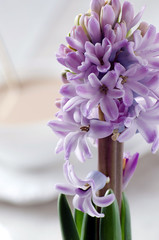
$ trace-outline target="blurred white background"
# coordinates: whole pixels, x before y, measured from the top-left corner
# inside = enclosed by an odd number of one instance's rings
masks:
[[[65,37],[73,26],[75,15],[86,12],[89,7],[90,1],[82,0],[0,0],[0,81],[2,85],[0,96],[0,223],[9,231],[12,240],[49,240],[53,239],[60,240],[61,238],[57,215],[56,206],[57,194],[54,189],[55,182],[63,181],[62,174],[63,155],[55,155],[54,150],[57,139],[46,125],[48,121],[53,118],[56,111],[54,104],[55,98],[59,96],[58,91],[60,84],[60,74],[63,68],[56,61],[55,54],[57,51],[60,43],[65,43]],[[158,154],[151,156],[150,149],[139,136],[137,136],[126,144],[126,148],[132,153],[139,151],[141,156],[137,170],[133,179],[128,188],[127,193],[130,203],[132,218],[133,240],[159,240],[159,235],[158,222],[159,210],[158,206],[159,198],[158,188],[159,176],[158,172],[159,168],[159,163]],[[144,4],[146,7],[142,20],[154,24],[159,29],[158,2],[145,0],[133,0],[135,8],[135,12],[139,11]],[[87,162],[87,166],[81,171],[85,173],[93,166],[96,167],[96,162],[92,160]],[[0,237],[4,240],[10,239],[9,236],[2,235],[4,231],[0,229]],[[15,80],[18,84],[16,87],[11,84],[10,80]],[[77,170],[82,167],[75,161]],[[94,158],[95,160],[97,155],[95,152]]]

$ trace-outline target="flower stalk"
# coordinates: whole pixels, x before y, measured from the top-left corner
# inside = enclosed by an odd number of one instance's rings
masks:
[[[99,196],[104,196],[107,189],[111,188],[115,194],[118,203],[119,209],[120,210],[121,210],[121,206],[122,188],[122,184],[123,164],[123,143],[120,143],[114,139],[112,139],[112,136],[107,136],[109,137],[103,138],[98,140],[98,170],[104,174],[105,175],[110,177],[110,181],[104,188],[99,191]],[[104,116],[102,112],[100,106],[99,109],[99,118],[101,121],[105,121]]]

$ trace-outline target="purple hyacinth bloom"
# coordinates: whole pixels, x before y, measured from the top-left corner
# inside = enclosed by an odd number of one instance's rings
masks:
[[[156,28],[152,25],[150,25],[145,33],[139,29],[136,30],[133,34],[133,40],[134,44],[130,46],[132,47],[132,50],[131,50],[134,55],[142,65],[149,66],[150,68],[154,68],[154,69],[159,67],[159,58],[158,60],[159,52],[159,33],[156,33]]]
[[[112,204],[115,199],[115,198],[114,194],[106,195],[102,197],[98,197],[96,194],[99,190],[103,188],[108,181],[109,183],[109,178],[105,176],[105,175],[98,171],[93,171],[88,174],[84,180],[79,179],[75,174],[73,166],[67,161],[66,162],[63,167],[64,171],[64,175],[69,184],[66,185],[62,184],[64,185],[58,184],[56,185],[56,189],[64,194],[70,195],[74,196],[73,200],[73,204],[75,208],[79,210],[88,214],[93,217],[104,217],[104,213],[98,213],[94,206],[93,206],[92,202],[97,206],[101,207],[105,207],[111,204]]]
[[[128,32],[131,28],[132,28],[138,23],[142,16],[143,15],[144,7],[142,9],[134,18],[134,10],[133,6],[130,2],[126,1],[125,1],[122,8],[122,14],[121,21],[124,21],[126,24]]]
[[[86,42],[85,46],[86,52],[85,51],[86,62],[87,60],[91,63],[96,65],[99,72],[107,72],[109,70],[110,66],[109,58],[112,50],[111,44],[107,38],[105,38],[102,40],[102,44],[98,43],[95,44],[95,45],[90,42]]]
[[[48,124],[51,128],[57,135],[61,137],[60,141],[58,143],[56,148],[56,152],[58,153],[64,150],[65,154],[65,159],[68,160],[72,151],[76,150],[78,151],[78,156],[79,160],[83,162],[87,158],[91,158],[92,156],[89,147],[88,148],[87,138],[91,138],[95,139],[102,138],[109,136],[112,132],[113,130],[113,126],[111,123],[97,120],[95,119],[90,119],[90,120],[83,117],[81,119],[81,115],[80,111],[73,112],[69,111],[71,112],[65,112],[61,118],[62,119],[50,121]]]
[[[134,116],[130,117],[127,117],[125,121],[126,130],[124,130],[118,138],[118,141],[121,142],[127,141],[129,139],[137,132],[141,132],[140,133],[146,141],[148,143],[152,143],[152,147],[151,149],[152,153],[155,153],[157,150],[159,146],[159,138],[158,133],[157,126],[159,122],[159,101],[158,101],[150,107],[145,107],[140,104],[136,105],[135,107]]]
[[[94,73],[90,74],[88,78],[89,82],[88,83],[79,85],[76,89],[77,94],[82,97],[86,99],[88,99],[88,101],[85,107],[87,112],[89,114],[93,107],[98,106],[99,103],[101,108],[101,109],[104,114],[106,119],[109,120],[114,120],[118,118],[119,113],[117,105],[115,101],[115,99],[120,98],[123,96],[123,91],[115,88],[117,80],[117,74],[113,71],[109,71],[108,73],[104,75],[104,76],[100,81],[98,78]]]
[[[50,122],[49,125],[52,129],[60,138],[56,148],[57,152],[64,151],[65,155],[65,159],[69,159],[71,152],[75,151],[78,157],[82,161],[92,156],[88,145],[87,139],[92,138],[95,140],[109,136],[113,134],[113,139],[123,142],[129,139],[135,134],[139,132],[147,142],[152,144],[152,152],[156,151],[159,145],[159,138],[157,128],[159,121],[159,73],[158,69],[159,65],[159,34],[154,26],[143,22],[138,26],[134,27],[139,21],[143,13],[143,8],[135,17],[133,7],[131,3],[125,1],[122,7],[119,0],[113,0],[109,1],[103,0],[91,0],[90,10],[86,14],[78,15],[74,26],[66,38],[67,45],[62,44],[57,55],[57,59],[61,64],[67,68],[63,78],[64,84],[60,90],[62,97],[61,101],[58,100],[56,104],[60,109],[56,115],[59,120]],[[104,115],[103,121],[99,121],[99,108]]]
[[[148,96],[149,90],[144,84],[139,81],[142,81],[144,79],[148,72],[147,68],[144,67],[139,65],[140,64],[135,64],[131,65],[129,69],[127,70],[120,64],[116,64],[115,66],[115,70],[119,77],[117,84],[117,88],[124,90],[123,101],[126,106],[130,106],[133,104],[134,98],[134,93],[135,93],[140,96],[144,97]]]
[[[140,154],[136,153],[131,156],[129,153],[125,153],[124,155],[123,162],[123,179],[122,190],[124,191],[132,177],[134,173],[138,162],[139,155]]]

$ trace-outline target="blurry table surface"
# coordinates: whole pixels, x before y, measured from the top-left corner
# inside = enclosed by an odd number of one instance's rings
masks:
[[[142,240],[140,239],[148,240],[150,239],[155,240],[159,240],[159,230],[158,226],[159,206],[158,207],[159,200],[159,193],[158,189],[159,177],[158,170],[159,172],[159,160],[157,155],[148,154],[146,157],[139,159],[139,163],[136,171],[134,177],[130,183],[127,190],[127,196],[129,200],[132,218],[132,224],[133,240]],[[56,204],[57,204],[56,200],[48,202],[42,204],[26,205],[14,205],[2,202],[0,202],[0,222],[7,228],[11,235],[14,240],[61,240],[61,237]]]

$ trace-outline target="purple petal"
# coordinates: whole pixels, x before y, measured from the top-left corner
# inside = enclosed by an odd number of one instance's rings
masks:
[[[124,93],[124,91],[116,89],[112,89],[114,90],[109,90],[107,95],[110,97],[115,98],[119,98],[123,97]]]
[[[145,9],[145,7],[142,7],[141,11],[135,16],[130,25],[130,28],[134,27],[140,20],[142,16]]]
[[[66,185],[62,184],[64,185],[56,184],[55,186],[56,190],[57,190],[64,194],[69,195],[74,195],[75,193],[75,189],[71,186]]]
[[[103,138],[108,136],[112,134],[113,130],[113,128],[112,124],[109,123],[104,121],[96,120],[91,120],[90,123],[90,129],[88,133],[88,137],[89,136],[95,139],[99,138]]]
[[[130,28],[131,24],[134,17],[134,12],[133,5],[130,3],[126,1],[125,1],[123,5],[122,11],[122,15],[121,22],[124,21],[126,23],[128,31]]]
[[[95,88],[91,87],[92,86],[88,83],[89,84],[84,84],[77,86],[76,90],[77,94],[83,98],[89,99],[93,97],[91,96],[95,96],[97,90]]]
[[[92,191],[95,193],[99,190],[103,188],[108,181],[109,179],[109,177],[107,177],[102,173],[98,171],[94,171],[96,170],[92,171],[87,175],[86,179],[92,179],[93,181],[93,185],[90,187],[92,187]]]
[[[120,142],[124,142],[130,139],[136,132],[137,128],[135,122],[133,122],[130,127],[123,131],[119,136],[117,140]]]
[[[148,95],[149,91],[149,89],[145,86],[142,84],[138,82],[130,82],[130,80],[127,84],[127,86],[131,88],[133,91],[142,96],[144,96]]]
[[[62,151],[64,150],[64,145],[63,147],[64,143],[63,145],[64,141],[64,139],[60,139],[57,144],[55,150],[55,151],[57,154]]]
[[[111,65],[110,64],[108,61],[107,63],[106,63],[103,65],[97,66],[97,70],[100,72],[104,73],[108,71],[109,70]]]
[[[116,22],[118,18],[120,13],[121,7],[120,1],[118,0],[112,0],[111,3],[113,9],[115,14],[115,20]]]
[[[76,154],[78,158],[81,162],[85,162],[86,159],[88,159],[92,158],[92,155],[89,147],[87,143],[85,138],[83,137],[81,137],[78,142],[78,146],[76,150]]]
[[[142,136],[143,136],[146,141],[146,142],[151,143],[156,139],[157,135],[157,131],[155,127],[150,125],[142,119],[140,118],[139,120],[139,118],[135,121],[137,122],[137,126],[138,130]]]
[[[102,85],[101,84],[99,80],[95,74],[93,73],[91,73],[88,77],[88,79],[90,83],[93,88],[98,88]]]
[[[124,85],[124,89],[125,93],[123,97],[123,101],[126,106],[131,106],[133,102],[133,94],[131,90],[132,89],[130,89],[125,86]]]
[[[104,217],[104,215],[102,212],[101,214],[97,212],[93,205],[91,201],[91,199],[87,198],[86,200],[85,198],[84,206],[85,212],[87,212],[90,216],[95,217],[99,217],[97,218]]]
[[[115,195],[113,194],[108,194],[110,195],[106,195],[102,197],[98,197],[95,195],[93,195],[93,201],[95,205],[102,207],[106,207],[113,203],[115,199]]]
[[[72,109],[80,104],[84,101],[84,99],[78,96],[74,96],[76,97],[72,97],[64,106],[63,109],[64,111],[68,111],[72,110]]]
[[[85,199],[86,198],[82,198],[77,195],[75,195],[73,199],[73,204],[74,208],[75,208],[83,212],[85,212],[85,209],[83,207]]]
[[[115,16],[112,6],[111,6],[107,4],[103,7],[102,6],[101,13],[101,24],[103,29],[105,28],[103,27],[107,24],[113,25],[115,20]]]
[[[117,79],[117,73],[116,75],[115,71],[110,71],[106,74],[105,74],[101,81],[102,83],[103,84],[107,86],[108,88],[113,89],[115,87]]]
[[[139,153],[135,153],[134,155],[129,158],[124,170],[123,175],[123,187],[122,185],[123,191],[124,191],[133,175],[137,165],[139,156]]]
[[[53,131],[57,131],[66,132],[73,131],[77,130],[77,126],[74,124],[62,121],[54,120],[52,122],[51,120],[48,124],[49,128],[50,126]]]
[[[91,10],[99,14],[102,6],[104,6],[105,2],[105,0],[92,0],[91,3]]]
[[[65,84],[61,87],[60,91],[60,95],[61,94],[66,97],[69,98],[76,96],[75,87],[73,85],[69,84]]]
[[[88,23],[88,31],[93,43],[96,43],[101,41],[101,33],[99,21],[94,17],[91,17]]]
[[[82,43],[75,39],[71,37],[66,37],[66,40],[67,42],[73,49],[84,52],[84,47]]]
[[[68,160],[70,156],[71,152],[72,152],[76,149],[79,136],[82,135],[78,132],[71,132],[65,137],[64,144],[65,156],[65,160]]]
[[[112,120],[116,120],[119,114],[117,105],[116,105],[115,101],[111,98],[107,96],[105,96],[100,102],[100,106],[102,111],[104,114],[106,118],[107,119]]]
[[[97,93],[95,97],[87,102],[87,104],[86,104],[84,113],[86,117],[90,114],[93,109],[98,106],[99,103],[101,98],[101,94]]]

